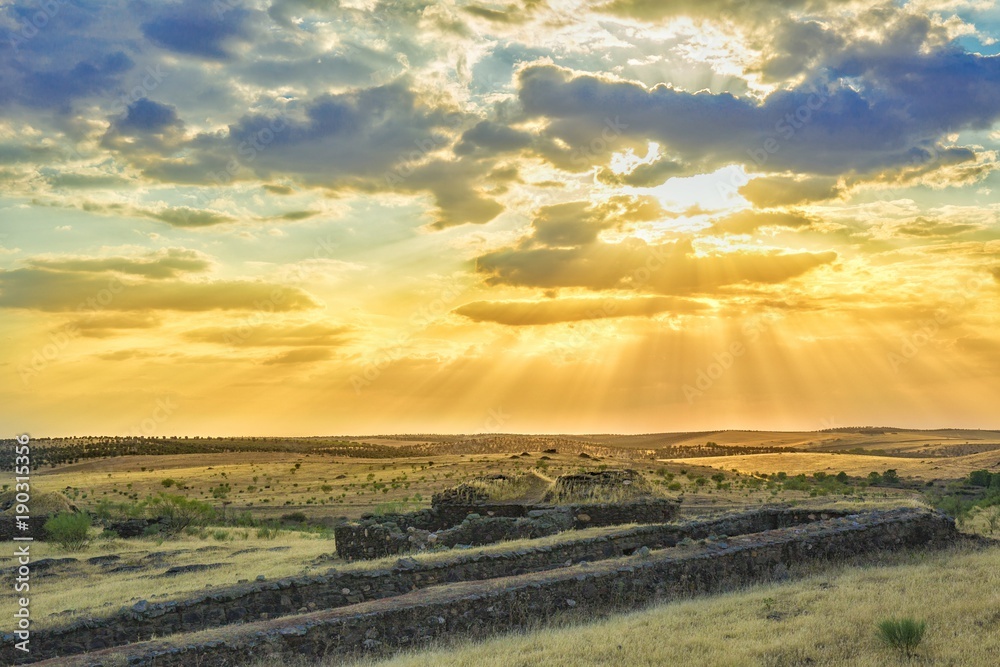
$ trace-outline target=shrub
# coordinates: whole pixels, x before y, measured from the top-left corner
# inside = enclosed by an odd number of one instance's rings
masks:
[[[166,478],[161,481],[161,485],[165,488],[170,488],[170,487],[175,485],[177,481],[171,478]]]
[[[298,511],[282,515],[280,520],[285,521],[298,523],[302,523],[306,522],[307,518],[304,512]]]
[[[91,526],[91,518],[87,513],[66,512],[60,512],[44,523],[44,529],[50,538],[67,550],[73,550],[81,548],[87,543],[89,530]]]
[[[983,487],[990,487],[993,476],[988,470],[977,470],[970,473],[968,477],[969,483],[974,486]]]
[[[199,526],[207,524],[215,515],[215,510],[209,503],[176,495],[161,494],[151,501],[148,508],[152,515],[166,518],[164,532],[175,534],[189,526]]]
[[[877,637],[883,644],[899,652],[908,659],[914,655],[916,649],[923,639],[926,628],[926,623],[922,621],[918,622],[912,618],[907,617],[902,619],[885,619],[878,624]]]

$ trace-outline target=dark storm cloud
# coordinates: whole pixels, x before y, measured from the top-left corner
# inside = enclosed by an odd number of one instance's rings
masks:
[[[119,131],[130,133],[153,133],[161,131],[167,127],[179,124],[179,120],[175,108],[169,105],[161,104],[143,97],[128,106],[125,117],[114,124]]]
[[[234,44],[248,40],[252,34],[251,13],[235,2],[210,2],[203,0],[185,0],[161,5],[154,5],[153,15],[141,25],[142,33],[154,44],[174,52],[209,59],[223,60],[229,58]]]
[[[519,75],[519,98],[527,114],[551,121],[545,133],[585,152],[611,124],[624,136],[663,143],[670,152],[704,168],[735,162],[772,170],[831,175],[847,172],[866,172],[908,165],[941,153],[935,146],[944,135],[959,128],[986,128],[1000,115],[1000,59],[955,51],[902,58],[845,63],[839,74],[877,83],[857,90],[836,80],[818,88],[802,87],[774,92],[760,104],[725,93],[687,93],[661,84],[650,89],[631,82],[610,81],[590,74],[577,75],[552,65],[527,66]],[[964,148],[968,159],[975,154]]]

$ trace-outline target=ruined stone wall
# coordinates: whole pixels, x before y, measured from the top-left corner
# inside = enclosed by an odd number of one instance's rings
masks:
[[[506,503],[482,504],[443,504],[413,513],[363,517],[359,522],[343,524],[334,529],[338,556],[349,561],[377,558],[405,553],[417,549],[428,542],[414,531],[430,531],[436,533],[431,543],[448,546],[461,544],[484,545],[499,541],[551,535],[566,529],[631,524],[665,523],[677,517],[679,504],[672,499],[650,498],[624,503],[611,503],[560,505],[537,505]],[[552,518],[559,513],[567,515],[566,521]]]
[[[847,511],[818,512],[794,509],[769,508],[702,521],[634,527],[604,536],[569,540],[554,545],[522,548],[515,551],[484,554],[456,552],[445,560],[426,563],[404,558],[393,568],[354,572],[329,571],[326,575],[257,582],[220,589],[184,600],[164,603],[139,603],[115,616],[85,619],[59,628],[34,632],[33,661],[57,655],[71,655],[177,633],[197,631],[234,623],[262,621],[316,609],[330,609],[393,596],[436,585],[513,576],[584,562],[592,562],[628,555],[643,547],[654,549],[674,546],[683,540],[742,535],[845,516]]]
[[[165,667],[226,667],[270,654],[285,656],[319,656],[417,646],[442,635],[482,634],[520,628],[563,611],[602,612],[739,586],[766,579],[792,565],[817,560],[839,560],[876,551],[950,543],[957,535],[953,522],[939,513],[913,508],[871,512],[799,526],[719,540],[704,545],[655,552],[645,557],[606,561],[527,575],[503,581],[456,583],[445,594],[428,597],[413,593],[343,609],[304,614],[287,620],[236,626],[210,638],[191,638],[175,642],[148,642],[121,650],[129,665]],[[39,666],[76,667],[106,663],[109,655],[97,654],[47,661]]]

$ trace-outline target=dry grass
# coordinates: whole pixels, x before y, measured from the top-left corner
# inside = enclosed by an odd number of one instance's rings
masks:
[[[993,665],[1000,654],[1000,611],[996,608],[995,591],[1000,590],[1000,546],[979,551],[959,547],[946,552],[888,557],[889,564],[856,568],[841,566],[824,569],[793,583],[765,585],[734,593],[661,605],[644,611],[583,624],[544,628],[525,634],[511,634],[479,642],[458,642],[450,646],[400,655],[384,661],[365,660],[348,663],[353,667],[527,667],[532,666],[583,667],[615,664],[645,666],[674,664],[705,667],[759,665],[775,667],[810,664],[837,667],[881,667],[894,664]],[[880,619],[907,616],[927,621],[927,635],[914,661],[906,663],[877,643],[874,630]],[[262,661],[256,667],[297,665],[296,661]],[[322,665],[345,664],[329,660]]]
[[[471,487],[485,492],[492,501],[508,501],[519,500],[524,501],[537,500],[554,481],[537,473],[528,473],[509,476],[503,479],[492,479],[488,477],[468,480],[465,484]]]
[[[996,453],[944,459],[938,458],[912,458],[850,454],[818,453],[798,453],[754,454],[729,456],[668,459],[664,461],[674,464],[688,464],[710,466],[724,470],[737,470],[742,473],[759,472],[769,474],[783,471],[790,475],[809,474],[819,471],[836,474],[842,470],[850,475],[863,477],[873,471],[881,473],[888,469],[896,469],[901,476],[923,479],[960,478],[974,470],[986,467],[992,459],[1000,460],[1000,449]]]
[[[76,557],[81,563],[67,565],[32,579],[32,611],[36,629],[62,624],[83,616],[106,616],[141,599],[157,602],[180,599],[264,575],[269,580],[292,576],[320,574],[333,567],[342,572],[371,570],[392,567],[400,556],[348,563],[334,557],[334,541],[318,535],[282,530],[274,540],[257,538],[253,529],[225,529],[208,529],[206,539],[185,535],[169,541],[149,539],[97,540],[86,550],[67,552],[50,543],[40,542],[32,544],[33,559]],[[521,548],[547,546],[566,541],[606,535],[633,527],[628,525],[584,529],[531,540],[527,539],[504,542],[462,551],[448,550],[405,554],[421,563],[434,563],[464,555],[499,553]],[[135,563],[149,565],[141,571],[110,573],[103,567],[82,562],[86,559],[109,554],[122,556],[112,566]],[[171,566],[222,562],[224,567],[166,577],[160,575]],[[0,598],[0,616],[15,611],[15,598]],[[13,566],[16,559],[5,554],[0,560],[0,568]],[[168,554],[157,564],[150,564],[149,555],[159,552]]]
[[[187,535],[166,541],[150,539],[96,540],[84,551],[63,551],[50,542],[34,542],[31,547],[32,559],[36,561],[46,558],[77,558],[80,562],[56,567],[49,571],[33,573],[31,584],[32,619],[35,629],[62,624],[80,616],[105,616],[139,600],[160,601],[175,599],[261,575],[271,579],[322,571],[330,565],[311,566],[314,560],[334,553],[333,541],[309,534],[284,531],[274,540],[257,538],[253,529],[209,529],[206,539]],[[223,563],[219,568],[168,576],[161,576],[172,565]],[[86,563],[86,559],[110,554],[120,555],[122,559],[107,567]],[[0,616],[13,613],[15,602],[14,596],[4,596],[0,601]],[[128,572],[109,572],[113,567],[132,564],[144,565],[144,569]],[[0,568],[11,567],[16,561],[5,553],[0,560]],[[166,554],[160,559],[151,558],[156,552]]]

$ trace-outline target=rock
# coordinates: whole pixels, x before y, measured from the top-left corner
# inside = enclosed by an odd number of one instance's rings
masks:
[[[114,554],[108,554],[110,555],[98,556],[86,559],[86,563],[93,565],[107,565],[120,560],[121,556]]]
[[[402,558],[396,561],[395,567],[398,569],[409,570],[415,569],[419,567],[419,562],[412,558]]]
[[[634,552],[634,555],[641,557],[648,557],[650,554],[650,550],[647,546],[642,546]]]
[[[255,579],[256,581],[261,582],[266,581],[266,579],[265,575],[257,575]]]
[[[571,608],[576,606],[577,604],[576,600],[571,599],[567,599],[566,602],[567,606]]]
[[[141,613],[145,612],[149,608],[149,604],[147,600],[140,600],[131,606],[130,610],[136,613]]]
[[[171,567],[160,576],[174,576],[187,573],[201,571],[218,568],[224,565],[220,563],[212,563],[208,564],[194,564]]]

